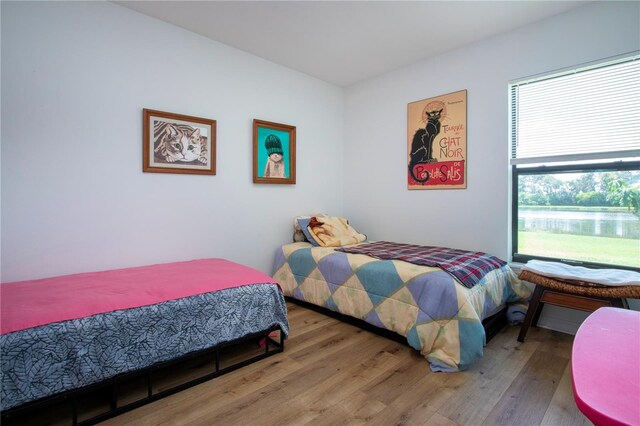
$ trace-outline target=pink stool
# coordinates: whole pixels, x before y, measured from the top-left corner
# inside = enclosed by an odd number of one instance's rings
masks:
[[[597,310],[586,319],[577,332],[572,349],[572,369],[574,398],[580,411],[596,425],[640,425],[640,312],[616,308],[603,307]]]

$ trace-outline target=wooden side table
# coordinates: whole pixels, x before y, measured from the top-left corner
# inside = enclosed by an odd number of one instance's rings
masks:
[[[523,343],[530,326],[536,326],[543,306],[546,303],[562,307],[575,309],[588,312],[592,312],[601,307],[615,307],[628,309],[626,298],[640,298],[640,286],[621,286],[617,287],[591,286],[559,280],[540,275],[527,270],[522,270],[519,275],[520,279],[533,283],[536,287],[530,300],[528,309],[517,340]]]

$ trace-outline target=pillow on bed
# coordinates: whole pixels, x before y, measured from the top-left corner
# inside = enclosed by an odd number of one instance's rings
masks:
[[[318,213],[310,215],[303,215],[295,217],[294,222],[294,229],[293,242],[310,242],[313,246],[318,246],[318,244],[308,231],[307,229],[309,220],[314,216],[319,217],[324,217],[328,215],[321,213]],[[301,226],[300,220],[305,224]]]
[[[299,217],[297,220],[300,229],[307,241],[313,246],[320,246],[320,245],[308,228],[311,217]]]
[[[327,247],[335,247],[363,242],[366,240],[366,235],[358,233],[354,228],[349,225],[347,220],[339,217],[325,216],[315,216],[310,219],[308,229],[310,233],[320,246]]]
[[[293,242],[302,242],[307,241],[305,236],[300,227],[298,223],[298,218],[294,219],[294,227]]]

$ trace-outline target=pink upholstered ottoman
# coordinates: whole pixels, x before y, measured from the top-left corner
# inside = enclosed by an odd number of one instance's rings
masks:
[[[591,314],[580,327],[575,337],[572,354],[573,391],[578,408],[596,425],[640,425],[640,312],[623,309],[603,307]]]

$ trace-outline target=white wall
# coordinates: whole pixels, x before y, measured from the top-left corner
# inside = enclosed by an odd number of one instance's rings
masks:
[[[342,214],[343,89],[334,86],[110,3],[100,2],[11,3],[2,1],[2,165],[2,282],[79,272],[207,257],[223,257],[269,272],[276,247],[291,240],[293,217],[301,213],[319,211]],[[142,173],[142,112],[146,108],[217,119],[217,176]],[[253,185],[252,180],[252,118],[297,125],[297,185]]]
[[[61,274],[205,257],[224,257],[270,272],[274,249],[291,238],[291,218],[300,213],[323,211],[344,215],[372,238],[477,249],[508,258],[508,184],[507,85],[510,80],[640,49],[640,3],[598,2],[504,35],[439,56],[348,88],[345,109],[342,89],[110,3],[15,3],[2,1],[1,248],[2,282]],[[407,191],[406,187],[406,103],[462,89],[468,89],[468,186],[467,190]],[[146,107],[218,120],[218,176],[161,175],[141,172],[141,109]],[[251,122],[254,117],[298,126],[298,183],[294,186],[253,185],[251,178]],[[541,325],[553,310],[544,308]]]
[[[511,32],[442,55],[350,87],[346,91],[345,117],[344,178],[345,189],[344,212],[356,227],[373,239],[447,246],[488,252],[504,259],[509,259],[510,200],[509,195],[508,83],[513,80],[622,54],[640,49],[640,2],[597,2]],[[407,103],[456,91],[468,89],[468,165],[468,187],[464,190],[408,190],[406,182],[407,168]],[[571,332],[583,316],[558,308],[545,308],[539,323],[544,327],[559,319],[561,330]]]
[[[347,88],[345,111],[344,183],[345,187],[344,211],[356,227],[373,239],[448,246],[488,252],[505,259],[509,257],[508,244],[509,219],[508,112],[508,83],[512,80],[604,58],[640,49],[640,2],[597,2],[497,37],[465,47]],[[467,123],[468,185],[465,190],[407,190],[407,106],[410,102],[461,90],[468,89]]]

